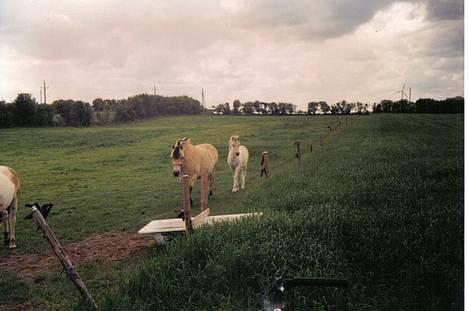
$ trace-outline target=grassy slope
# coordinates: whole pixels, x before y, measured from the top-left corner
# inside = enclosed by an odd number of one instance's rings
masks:
[[[293,163],[277,171],[274,179],[249,193],[243,201],[243,205],[268,214],[260,221],[252,220],[236,225],[224,225],[199,231],[190,241],[181,240],[170,246],[164,254],[149,260],[135,272],[125,276],[121,288],[108,294],[101,304],[104,310],[153,310],[157,309],[188,310],[238,310],[253,309],[274,275],[299,276],[305,275],[343,277],[349,278],[354,284],[351,290],[297,290],[291,297],[297,309],[325,309],[328,304],[338,305],[338,309],[361,310],[409,310],[420,309],[433,310],[462,309],[463,277],[463,116],[409,115],[377,115],[356,120],[351,129],[340,134],[334,143],[313,154],[307,154],[300,170]]]
[[[180,205],[180,190],[176,179],[172,175],[169,156],[171,145],[178,139],[185,136],[192,136],[194,143],[210,142],[218,148],[220,155],[215,191],[224,192],[232,186],[232,179],[226,163],[228,137],[233,134],[241,134],[241,139],[251,150],[251,166],[255,171],[250,181],[255,183],[261,152],[269,149],[273,163],[286,160],[292,156],[292,141],[307,134],[310,141],[317,141],[319,132],[324,133],[327,125],[336,123],[337,118],[264,118],[252,117],[230,118],[205,116],[190,117],[168,117],[137,124],[95,128],[81,128],[17,129],[0,131],[0,141],[10,147],[0,150],[0,163],[15,168],[21,177],[22,185],[20,200],[20,215],[25,215],[24,203],[38,201],[55,203],[54,214],[49,221],[64,242],[82,239],[90,233],[121,229],[135,229],[155,218],[168,218],[174,215],[173,209]],[[42,238],[34,233],[35,228],[19,216],[18,235],[19,252],[26,252],[46,246]],[[220,213],[229,211],[232,195],[224,195],[222,200],[213,199],[212,205]]]
[[[49,222],[62,244],[82,239],[90,234],[118,230],[136,231],[152,219],[173,217],[175,208],[181,204],[180,191],[176,178],[172,177],[169,157],[170,147],[178,138],[192,136],[194,143],[211,142],[219,149],[220,161],[216,176],[215,195],[209,202],[214,213],[227,213],[251,209],[241,202],[246,193],[231,194],[232,178],[226,163],[227,151],[227,141],[230,135],[240,134],[243,142],[249,147],[251,156],[247,185],[252,192],[260,184],[259,171],[260,153],[269,149],[273,168],[293,157],[292,141],[298,138],[316,142],[320,133],[325,133],[327,126],[336,123],[338,119],[334,117],[301,118],[229,117],[195,116],[159,118],[142,123],[94,128],[44,128],[0,130],[0,140],[6,148],[0,149],[0,163],[15,168],[19,173],[22,183],[17,231],[18,249],[11,251],[0,248],[0,258],[5,255],[48,250],[48,245],[29,220],[22,220],[28,211],[23,207],[25,203],[37,201],[56,203]],[[34,285],[23,282],[13,275],[0,271],[0,288],[21,290],[5,290],[11,294],[2,296],[0,303],[17,303],[32,297],[34,303],[50,309],[63,310],[76,302],[75,291],[62,276],[55,274],[39,277]],[[133,264],[131,259],[128,264],[116,265],[103,264],[98,262],[80,267],[80,272],[95,296],[103,293],[105,288],[111,287],[120,272]],[[197,187],[194,192],[195,202],[198,195]]]

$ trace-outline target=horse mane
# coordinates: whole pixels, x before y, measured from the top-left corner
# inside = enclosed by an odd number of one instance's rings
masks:
[[[174,158],[179,159],[180,157],[180,152],[181,146],[177,145],[176,145],[173,152]]]

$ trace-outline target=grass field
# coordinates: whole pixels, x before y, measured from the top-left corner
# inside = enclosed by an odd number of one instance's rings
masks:
[[[137,124],[92,128],[13,129],[0,131],[0,142],[9,147],[0,150],[0,163],[16,168],[22,180],[21,204],[36,201],[56,203],[49,222],[63,244],[82,239],[90,234],[119,230],[135,231],[152,219],[172,217],[181,200],[177,180],[172,176],[169,158],[170,146],[179,138],[190,135],[195,143],[210,142],[219,149],[220,161],[211,208],[215,214],[248,211],[264,211],[265,217],[235,225],[225,225],[199,230],[190,241],[180,240],[165,249],[150,248],[142,258],[131,258],[119,263],[88,262],[80,267],[80,273],[103,309],[140,310],[168,309],[217,310],[253,309],[274,275],[299,276],[307,275],[349,278],[354,285],[349,290],[297,290],[290,297],[298,309],[325,309],[330,305],[349,310],[462,308],[463,286],[463,115],[390,115],[351,117],[348,125],[340,117],[218,117],[206,116],[161,118]],[[58,274],[45,275],[34,282],[23,281],[11,273],[0,272],[0,291],[9,293],[0,297],[0,304],[30,302],[38,307],[59,310],[74,308],[78,300],[71,285]],[[226,163],[228,137],[238,133],[251,154],[246,193],[230,194],[232,179]],[[30,221],[24,220],[20,212],[17,237],[19,248],[13,252],[1,249],[0,256],[45,250],[47,246]],[[273,177],[269,182],[259,178],[260,155],[263,150],[269,150]],[[313,153],[306,152],[300,168],[294,159],[293,141],[300,138],[307,148],[313,143]],[[318,144],[320,134],[326,134],[326,127],[336,125],[340,120],[342,124],[334,139],[321,148]]]

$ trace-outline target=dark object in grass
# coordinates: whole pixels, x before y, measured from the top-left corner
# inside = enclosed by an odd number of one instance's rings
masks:
[[[349,287],[349,283],[347,280],[337,279],[313,278],[300,278],[284,279],[280,277],[274,279],[271,289],[262,297],[262,310],[269,311],[277,311],[288,310],[287,301],[286,296],[287,290],[300,286],[332,287]]]
[[[46,219],[50,212],[53,206],[53,203],[51,203],[43,204],[42,206],[37,202],[33,203],[35,204],[25,204],[25,207],[31,207],[29,208],[36,207],[42,215],[44,219]],[[33,219],[32,212],[31,213],[24,217],[24,219]],[[39,230],[39,227],[37,227],[36,232]]]
[[[182,218],[180,219],[185,220],[184,215],[184,211],[183,209],[177,210],[177,209],[174,211],[178,213],[176,217],[177,218]]]

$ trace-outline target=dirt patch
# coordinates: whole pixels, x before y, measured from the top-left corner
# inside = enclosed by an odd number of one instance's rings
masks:
[[[30,301],[20,304],[14,304],[0,305],[0,311],[41,311],[45,310],[34,306]]]
[[[94,260],[107,261],[118,261],[128,257],[137,256],[142,253],[144,248],[152,243],[152,238],[123,231],[115,231],[99,235],[92,235],[84,240],[68,244],[64,248],[65,252],[76,267],[81,263]],[[29,254],[15,255],[1,258],[0,263],[0,269],[15,272],[27,279],[33,279],[37,276],[57,271],[61,271],[62,267],[58,259],[51,250],[47,252],[36,254]]]

